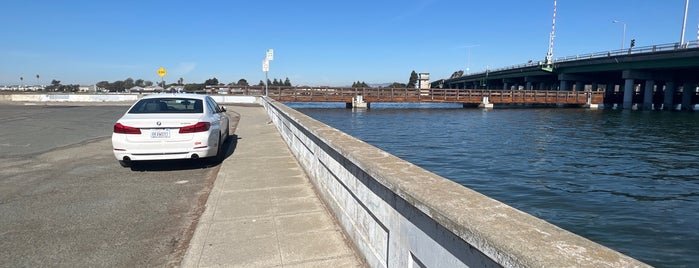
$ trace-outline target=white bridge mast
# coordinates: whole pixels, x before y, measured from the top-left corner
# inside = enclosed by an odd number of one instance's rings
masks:
[[[550,65],[552,64],[553,50],[554,39],[555,33],[554,33],[556,14],[556,0],[554,0],[553,13],[553,18],[551,31],[550,36],[550,40],[549,45],[548,52],[546,56],[546,65]]]

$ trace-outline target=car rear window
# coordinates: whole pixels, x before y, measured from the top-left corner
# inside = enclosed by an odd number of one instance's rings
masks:
[[[202,100],[198,99],[176,98],[156,98],[152,99],[144,99],[140,100],[130,109],[128,113],[142,114],[153,113],[203,113],[203,104]]]

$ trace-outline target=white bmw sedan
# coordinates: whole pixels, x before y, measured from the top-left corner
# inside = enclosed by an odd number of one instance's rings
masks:
[[[116,158],[122,166],[129,167],[133,161],[183,159],[194,159],[210,157],[223,157],[222,145],[229,136],[229,118],[224,107],[218,105],[210,96],[194,94],[153,94],[144,97],[133,104],[123,116],[114,124],[112,137],[113,151]]]

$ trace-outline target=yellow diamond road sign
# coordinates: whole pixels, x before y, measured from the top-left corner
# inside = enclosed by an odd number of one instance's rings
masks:
[[[161,67],[157,70],[157,73],[160,77],[164,77],[167,73],[167,71],[162,67]]]

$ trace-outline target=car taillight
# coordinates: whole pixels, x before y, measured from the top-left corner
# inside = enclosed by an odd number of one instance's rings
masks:
[[[208,131],[210,127],[210,123],[208,122],[198,122],[197,124],[182,127],[180,128],[179,133],[190,133],[203,132]]]
[[[125,134],[141,134],[141,132],[139,128],[136,128],[128,126],[123,125],[120,123],[116,123],[114,126],[113,131],[114,133]]]

